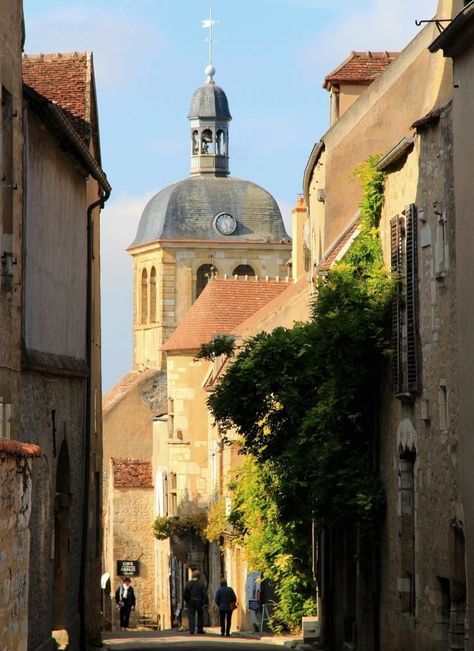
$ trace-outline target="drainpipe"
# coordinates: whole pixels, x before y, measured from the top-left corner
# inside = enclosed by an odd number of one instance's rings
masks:
[[[85,384],[86,394],[85,398],[84,461],[84,491],[82,537],[82,546],[80,576],[80,597],[79,601],[80,627],[80,648],[85,650],[87,646],[86,631],[86,618],[85,607],[87,567],[88,561],[89,507],[91,476],[90,478],[91,460],[91,431],[92,403],[91,399],[92,381],[92,298],[93,288],[92,284],[93,258],[93,234],[92,213],[98,207],[103,208],[111,193],[111,187],[104,176],[97,178],[91,170],[92,175],[100,184],[101,197],[87,207],[87,271],[86,304],[86,359],[89,371]]]

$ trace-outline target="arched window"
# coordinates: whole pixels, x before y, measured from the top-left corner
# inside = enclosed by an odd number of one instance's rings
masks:
[[[233,272],[233,275],[254,277],[255,275],[254,269],[249,265],[245,264],[241,264],[236,267]]]
[[[155,267],[152,267],[150,275],[150,306],[149,319],[150,323],[156,323],[157,319],[156,310],[156,298],[157,294],[156,279],[156,271]]]
[[[197,271],[196,278],[196,299],[203,290],[207,284],[212,275],[217,275],[217,270],[213,265],[209,264],[204,264],[199,267]]]
[[[192,133],[192,154],[195,155],[199,155],[199,134],[198,130],[193,130]]]
[[[207,129],[202,132],[201,139],[201,154],[213,154],[213,135],[211,129]]]
[[[148,313],[148,278],[146,269],[143,269],[141,279],[141,294],[140,317],[140,323],[144,325],[147,321]]]
[[[216,153],[219,155],[225,155],[226,153],[225,140],[225,132],[222,130],[218,130],[216,134]]]

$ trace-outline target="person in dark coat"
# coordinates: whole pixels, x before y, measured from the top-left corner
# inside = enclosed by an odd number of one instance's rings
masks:
[[[123,582],[116,591],[115,596],[115,600],[119,607],[120,611],[120,624],[121,630],[126,630],[129,626],[130,611],[135,609],[136,601],[133,586],[132,588],[130,578],[126,577]]]
[[[195,570],[192,574],[192,578],[185,586],[183,597],[188,609],[189,627],[190,633],[194,635],[195,631],[196,618],[197,616],[197,633],[200,634],[206,633],[203,629],[203,607],[208,604],[208,599],[206,587],[200,579],[201,575],[199,571]]]
[[[234,591],[232,587],[228,586],[225,578],[221,578],[220,583],[220,588],[216,591],[215,602],[219,609],[220,619],[221,635],[230,636],[232,613],[237,606],[237,599]]]

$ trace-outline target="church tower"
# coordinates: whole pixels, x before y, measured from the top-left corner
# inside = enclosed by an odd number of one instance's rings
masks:
[[[212,65],[208,65],[205,71],[207,78],[206,84],[198,88],[193,95],[188,116],[191,126],[191,175],[210,174],[217,176],[226,176],[230,175],[229,166],[229,123],[231,119],[227,98],[224,92],[220,87],[216,86],[214,81],[215,69]]]
[[[274,198],[265,190],[252,182],[231,177],[229,166],[229,124],[232,119],[226,94],[214,81],[215,69],[210,63],[205,69],[206,81],[193,93],[188,117],[190,124],[190,176],[161,190],[149,201],[142,214],[135,239],[128,250],[133,259],[134,288],[133,369],[164,368],[163,345],[201,292],[211,276],[286,277],[288,259],[291,253],[291,242],[285,230],[280,210]]]

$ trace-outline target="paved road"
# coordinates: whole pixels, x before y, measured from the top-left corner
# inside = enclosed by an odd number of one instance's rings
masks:
[[[197,635],[191,636],[187,633],[167,632],[142,632],[128,631],[123,633],[108,633],[104,635],[104,640],[111,651],[153,651],[158,649],[162,651],[176,651],[180,650],[195,651],[223,651],[230,648],[236,651],[274,651],[280,647],[262,641],[250,639],[243,639],[238,637],[222,638],[213,634]]]

